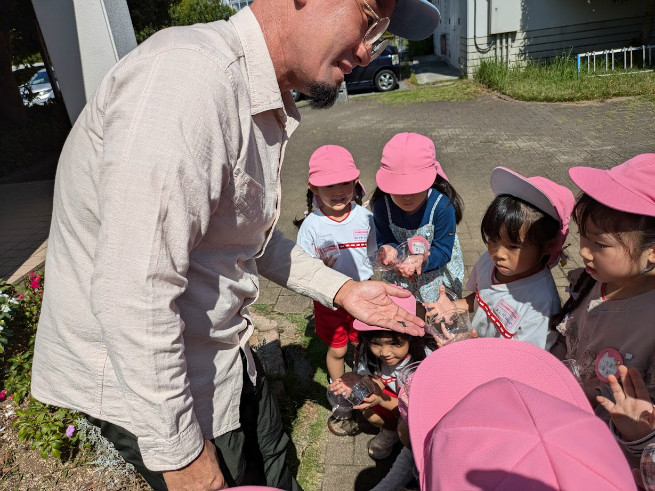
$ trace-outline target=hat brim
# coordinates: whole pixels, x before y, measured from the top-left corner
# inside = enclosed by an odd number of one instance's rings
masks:
[[[548,196],[522,176],[504,167],[497,167],[492,170],[490,178],[490,183],[492,190],[496,196],[504,194],[510,195],[526,201],[549,215],[560,223],[562,221],[556,208]]]
[[[564,364],[548,352],[528,343],[495,338],[484,338],[460,341],[440,348],[425,359],[419,366],[413,378],[409,402],[409,426],[412,448],[419,473],[423,473],[425,441],[433,427],[454,407],[476,387],[496,379],[505,377],[522,383],[565,401],[593,414],[587,399],[575,378]],[[445,384],[437,383],[438,379],[445,380]]]
[[[385,193],[392,194],[402,195],[419,193],[428,190],[433,184],[437,175],[437,169],[434,165],[419,172],[406,175],[391,173],[381,167],[376,174],[376,182],[379,188]]]
[[[417,41],[425,39],[434,33],[440,21],[440,14],[438,8],[425,0],[398,0],[395,8],[392,14],[389,25],[387,30],[393,34],[400,36],[409,40]]]
[[[569,168],[569,175],[571,179],[583,192],[602,204],[608,207],[616,210],[640,215],[655,216],[655,204],[637,196],[635,193],[626,188],[618,181],[612,178],[608,170],[579,166]]]
[[[360,171],[355,167],[330,174],[322,174],[313,176],[309,179],[309,183],[318,187],[334,185],[340,183],[352,181],[360,177]]]

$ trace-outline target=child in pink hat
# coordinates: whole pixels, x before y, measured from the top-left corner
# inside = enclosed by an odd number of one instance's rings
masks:
[[[359,332],[357,379],[368,377],[377,385],[375,392],[366,397],[361,404],[355,406],[370,423],[380,428],[380,432],[369,442],[368,451],[371,459],[384,459],[390,455],[394,446],[399,440],[397,429],[399,419],[398,406],[399,385],[397,379],[402,370],[409,365],[422,360],[437,347],[429,337],[418,337],[365,324],[355,319],[354,326]],[[330,390],[337,394],[342,394],[347,397],[354,379],[352,374],[347,374],[342,378],[338,379],[330,385]],[[411,296],[406,298],[389,297],[410,313],[416,313],[416,299]]]
[[[307,198],[308,214],[304,219],[294,221],[299,227],[296,243],[312,256],[320,258],[330,267],[359,281],[366,280],[372,276],[372,269],[365,260],[369,254],[374,254],[376,247],[372,213],[360,205],[364,192],[359,180],[359,171],[350,152],[341,146],[327,144],[317,149],[310,158]],[[344,372],[344,362],[349,342],[356,344],[358,340],[357,332],[353,327],[353,318],[342,308],[332,310],[314,301],[315,333],[327,345],[326,364],[330,378],[336,381]],[[332,414],[328,421],[328,427],[333,434],[341,436],[358,434],[359,430],[355,420],[351,417],[338,418]]]
[[[624,365],[635,372],[635,376],[644,377],[650,400],[655,398],[655,153],[639,155],[608,170],[585,167],[574,167],[569,170],[570,177],[582,191],[573,211],[573,217],[580,231],[580,252],[585,268],[571,272],[571,296],[564,306],[562,314],[552,319],[552,325],[560,335],[560,344],[552,351],[559,356],[576,361],[582,384],[597,414],[607,421],[611,418],[622,444],[634,454],[636,461],[652,428],[647,425],[621,426],[627,421],[639,421],[639,415],[626,417],[614,405],[614,392],[608,385],[609,375],[619,375],[618,366]]]
[[[474,313],[471,327],[482,337],[499,337],[529,342],[546,350],[555,343],[556,335],[549,333],[549,318],[561,310],[560,298],[549,267],[558,263],[567,234],[570,216],[575,200],[570,190],[543,177],[525,177],[504,167],[497,167],[491,172],[490,185],[496,196],[485,212],[481,226],[481,233],[488,250],[475,264],[468,279],[467,288],[474,293],[454,302],[457,307]],[[452,308],[449,300],[426,305],[430,315],[440,314],[445,308]]]
[[[412,448],[422,490],[614,490],[619,491],[636,490],[636,486],[629,466],[606,426],[595,416],[578,383],[569,370],[549,353],[528,343],[517,343],[490,338],[453,343],[439,349],[424,360],[414,374],[409,401],[409,428]],[[447,380],[447,388],[434,380]]]
[[[464,268],[461,249],[455,227],[462,217],[463,203],[436,159],[435,147],[433,141],[423,135],[412,133],[401,133],[394,136],[384,147],[380,167],[376,175],[377,188],[371,198],[378,248],[384,264],[391,263],[397,258],[396,248],[403,243],[413,244],[418,237],[426,245],[418,252],[409,251],[417,255],[425,253],[428,262],[416,261],[404,261],[391,270],[384,272],[382,279],[410,290],[420,302],[432,302],[438,300],[439,286],[443,285],[459,296],[462,291]]]

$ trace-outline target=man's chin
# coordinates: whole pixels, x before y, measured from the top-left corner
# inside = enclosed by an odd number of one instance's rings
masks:
[[[334,85],[324,82],[319,83],[317,82],[309,85],[308,90],[309,102],[311,109],[326,109],[334,105],[339,93],[339,84]]]

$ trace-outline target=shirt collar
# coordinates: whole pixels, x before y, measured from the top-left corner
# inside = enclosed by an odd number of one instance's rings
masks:
[[[245,7],[229,19],[236,32],[242,47],[245,61],[247,82],[249,88],[251,107],[251,116],[270,110],[276,110],[280,111],[279,117],[285,126],[290,124],[294,130],[300,120],[300,116],[290,92],[281,95],[272,61],[259,22],[249,7]]]

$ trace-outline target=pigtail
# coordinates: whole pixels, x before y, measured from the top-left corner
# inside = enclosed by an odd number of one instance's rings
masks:
[[[596,282],[597,281],[584,270],[569,293],[570,295],[563,307],[561,312],[554,315],[549,319],[549,330],[556,330],[557,326],[562,322],[578,307],[591,291]]]
[[[456,224],[459,224],[463,216],[463,212],[464,206],[463,201],[454,188],[449,182],[441,176],[437,174],[432,187],[449,198],[451,204],[455,210]]]
[[[299,219],[295,218],[292,223],[299,229],[304,220],[306,216],[313,212],[313,202],[314,196],[312,191],[309,188],[306,195],[307,211],[304,212],[303,218]]]
[[[357,205],[362,206],[363,199],[364,195],[364,190],[361,184],[359,182],[355,185],[354,190],[354,200]]]
[[[369,201],[370,203],[370,207],[372,210],[375,203],[378,199],[384,198],[383,197],[388,194],[384,192],[378,187],[376,187]]]

